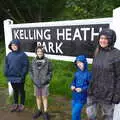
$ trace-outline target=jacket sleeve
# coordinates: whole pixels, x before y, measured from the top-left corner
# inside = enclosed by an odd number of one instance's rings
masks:
[[[73,78],[72,82],[70,86],[76,86],[76,78],[74,73],[74,80]]]
[[[120,101],[120,60],[114,63],[114,73],[115,77],[113,78],[115,78],[114,85],[114,93],[112,102],[116,104],[118,104]]]
[[[89,84],[92,78],[92,72],[89,72],[88,75],[88,79],[87,80],[88,84]]]
[[[28,71],[29,67],[29,62],[28,57],[25,53],[23,59],[23,64],[22,68],[23,66],[21,75],[23,79],[24,79],[24,78]]]
[[[33,80],[34,79],[33,72],[33,67],[34,61],[33,59],[29,69],[31,79]]]
[[[9,65],[8,64],[8,59],[6,55],[5,60],[4,70],[4,74],[7,78],[8,73],[8,69]]]
[[[50,62],[48,62],[48,72],[47,74],[48,80],[49,83],[52,77],[52,63]]]
[[[82,90],[85,91],[88,89],[90,81],[92,76],[91,72],[88,72],[87,77],[86,83],[83,87]]]

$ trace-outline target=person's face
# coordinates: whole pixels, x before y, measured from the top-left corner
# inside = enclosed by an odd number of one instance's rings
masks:
[[[83,71],[84,69],[84,63],[79,61],[76,62],[78,68]]]
[[[43,51],[41,49],[37,49],[37,55],[40,59],[41,58],[43,57]]]
[[[18,46],[15,44],[11,44],[11,48],[13,51],[17,51],[18,50]]]
[[[105,35],[101,35],[99,40],[99,44],[102,48],[106,48],[108,45],[108,40],[106,36]]]

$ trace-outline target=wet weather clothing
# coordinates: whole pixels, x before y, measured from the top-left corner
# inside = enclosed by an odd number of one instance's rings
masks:
[[[9,55],[6,56],[5,63],[5,75],[11,83],[24,83],[25,77],[28,71],[29,63],[27,55],[23,52],[20,51],[20,49],[16,50],[18,51],[13,51],[7,54]],[[9,45],[10,50],[11,48],[11,44],[14,44],[18,46],[19,49],[20,47],[19,48],[20,44],[19,40],[12,40]]]
[[[75,63],[75,65],[77,61],[83,62],[84,64],[84,68],[83,72],[82,70],[78,68],[74,75],[74,78],[72,82],[71,86],[74,86],[76,88],[80,88],[83,90],[80,92],[78,92],[75,90],[72,91],[72,120],[79,120],[77,119],[81,120],[81,112],[83,107],[86,102],[87,96],[87,91],[89,83],[89,81],[91,78],[91,74],[92,73],[88,72],[88,67],[86,57],[83,55],[76,57]]]
[[[49,58],[44,57],[41,59],[40,59],[37,57],[33,59],[32,64],[30,68],[30,72],[31,76],[32,79],[34,84],[39,88],[43,87],[48,84],[49,84],[50,81],[52,76],[52,68],[51,64],[48,59]]]

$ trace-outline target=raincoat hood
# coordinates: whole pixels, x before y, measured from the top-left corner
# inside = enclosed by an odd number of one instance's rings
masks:
[[[20,40],[12,40],[8,46],[9,49],[12,50],[11,45],[14,44],[17,46],[18,46],[18,52],[20,49]]]
[[[99,40],[101,35],[105,35],[107,38],[109,43],[109,47],[114,46],[114,45],[116,41],[116,34],[114,30],[110,29],[105,29],[101,31],[99,35]]]
[[[86,57],[83,55],[79,55],[81,56],[77,56],[74,62],[75,62],[75,65],[77,61],[83,62],[84,64],[84,71],[87,70],[88,70],[88,66]]]

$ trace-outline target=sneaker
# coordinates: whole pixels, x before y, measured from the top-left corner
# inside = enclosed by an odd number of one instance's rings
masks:
[[[44,120],[50,120],[50,118],[47,112],[44,112],[43,116]]]
[[[11,108],[10,109],[11,112],[13,112],[17,111],[18,107],[18,104],[13,104]]]
[[[18,112],[22,112],[24,110],[24,106],[25,105],[21,104],[19,105],[18,106],[18,107],[16,111]]]
[[[39,110],[33,115],[33,119],[37,119],[39,116],[40,118],[40,116],[42,113],[43,112]]]

